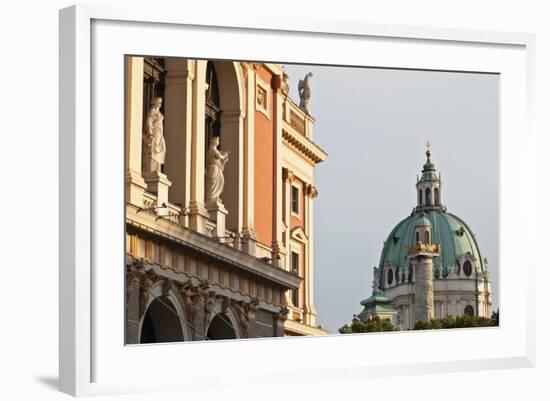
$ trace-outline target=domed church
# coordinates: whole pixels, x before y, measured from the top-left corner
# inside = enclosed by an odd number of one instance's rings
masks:
[[[460,217],[448,212],[442,201],[442,184],[441,177],[431,159],[431,149],[429,143],[426,153],[427,160],[422,169],[422,175],[416,182],[417,204],[410,215],[396,225],[384,243],[378,268],[374,266],[373,295],[361,302],[364,309],[357,317],[361,320],[365,321],[373,317],[389,318],[402,330],[412,329],[417,320],[441,319],[446,316],[472,315],[490,318],[492,302],[489,267],[474,234],[466,223]]]

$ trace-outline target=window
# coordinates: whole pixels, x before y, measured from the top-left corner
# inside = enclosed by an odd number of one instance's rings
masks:
[[[292,186],[291,193],[291,209],[293,213],[298,214],[299,214],[299,191],[298,187],[294,186]]]
[[[207,64],[206,75],[206,81],[207,87],[205,95],[205,149],[207,149],[213,136],[220,136],[220,117],[221,113],[220,98],[218,82],[216,73],[213,62],[209,61]]]
[[[426,188],[425,193],[425,202],[427,206],[431,205],[431,192],[430,188]]]
[[[390,267],[387,272],[387,281],[388,285],[391,285],[393,282],[394,278],[394,274],[392,269]]]
[[[296,274],[299,274],[300,261],[299,254],[295,252],[291,252],[291,271]],[[293,289],[291,293],[292,302],[294,306],[299,306],[299,289]]]
[[[291,269],[293,273],[298,274],[299,274],[299,254],[295,252],[291,252]]]
[[[464,310],[464,315],[471,316],[475,315],[474,314],[474,310],[472,306],[471,305],[467,305]]]
[[[424,242],[427,244],[431,243],[430,242],[430,235],[429,231],[425,231],[424,236]]]
[[[419,189],[418,192],[418,205],[421,206],[422,206],[422,189]]]
[[[440,204],[439,189],[438,188],[434,188],[434,193],[435,205],[437,206],[441,205]]]
[[[468,277],[472,274],[472,266],[470,261],[465,261],[463,264],[463,270],[464,274]]]
[[[416,243],[419,243],[420,242],[420,238],[418,230],[416,233]]]

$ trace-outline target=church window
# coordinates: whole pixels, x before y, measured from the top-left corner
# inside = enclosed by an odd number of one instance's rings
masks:
[[[463,270],[464,274],[468,277],[472,274],[472,266],[470,261],[465,261],[463,264]]]
[[[294,186],[292,186],[291,193],[291,209],[293,213],[298,214],[299,214],[299,191],[298,187]]]
[[[390,267],[387,272],[387,281],[388,285],[392,285],[394,278],[394,274],[392,269]]]
[[[467,305],[464,310],[464,315],[469,316],[473,316],[474,314],[474,310],[472,306],[471,305]]]
[[[420,236],[418,230],[416,233],[416,243],[419,243],[420,241]]]
[[[424,243],[429,244],[430,242],[430,235],[429,231],[425,231],[424,234]]]
[[[435,205],[438,206],[440,205],[440,201],[439,190],[438,188],[434,188],[434,195]]]
[[[419,189],[418,192],[418,205],[421,206],[422,206],[423,201],[422,198],[422,193],[423,193],[422,189]]]

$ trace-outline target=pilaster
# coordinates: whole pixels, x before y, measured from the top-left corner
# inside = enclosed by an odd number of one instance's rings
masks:
[[[242,63],[245,72],[246,88],[246,113],[244,122],[243,145],[244,150],[243,159],[243,222],[242,235],[244,243],[243,250],[252,255],[256,256],[256,248],[257,236],[254,227],[254,170],[255,166],[254,159],[254,136],[255,94],[255,88],[254,73],[247,63]]]
[[[165,79],[164,124],[164,133],[168,149],[175,153],[166,159],[164,170],[172,183],[170,194],[170,202],[179,205],[183,208],[187,208],[191,198],[191,157],[193,98],[194,62],[188,59],[176,58],[165,58],[166,75]]]
[[[273,137],[274,143],[273,150],[274,148],[273,167],[274,176],[273,201],[274,208],[273,219],[273,237],[272,248],[273,250],[272,263],[277,266],[281,266],[284,262],[281,257],[282,249],[282,209],[282,187],[283,183],[282,176],[282,132],[283,110],[283,97],[281,93],[281,77],[277,76],[273,76],[271,84],[273,92],[273,125],[274,133]]]
[[[138,206],[142,207],[142,195],[146,188],[146,184],[141,175],[142,167],[142,142],[143,120],[143,74],[144,62],[142,57],[126,57],[126,93],[125,148],[126,187],[125,189],[126,201]]]
[[[197,60],[195,66],[195,78],[193,82],[192,122],[191,149],[191,163],[189,215],[189,220],[190,228],[204,234],[206,233],[206,222],[208,218],[208,212],[204,205],[205,169],[205,127],[204,123],[205,115],[205,89],[206,91],[205,78],[206,68],[207,62],[203,60]]]

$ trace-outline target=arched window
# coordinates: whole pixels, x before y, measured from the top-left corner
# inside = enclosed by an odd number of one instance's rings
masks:
[[[418,205],[421,206],[422,206],[423,201],[422,197],[422,193],[423,193],[422,189],[419,189],[418,192]]]
[[[463,264],[463,270],[464,274],[468,277],[472,274],[472,267],[471,262],[467,260]]]
[[[469,316],[474,316],[474,310],[472,306],[471,305],[467,305],[464,310],[464,315]]]
[[[213,62],[209,61],[207,64],[206,75],[206,84],[207,88],[205,94],[205,149],[208,149],[209,144],[212,137],[220,135],[220,118],[221,112],[219,86],[215,68]]]
[[[434,195],[435,205],[438,206],[440,205],[440,201],[439,190],[438,188],[434,188]]]
[[[430,188],[426,188],[425,191],[425,202],[427,206],[431,205],[431,192]]]
[[[416,233],[416,243],[419,243],[420,242],[420,238],[418,230]]]
[[[390,267],[387,272],[387,281],[388,285],[391,285],[393,282],[394,278],[394,274],[392,269]]]
[[[429,244],[430,242],[430,234],[428,230],[427,229],[424,233],[424,243]]]

